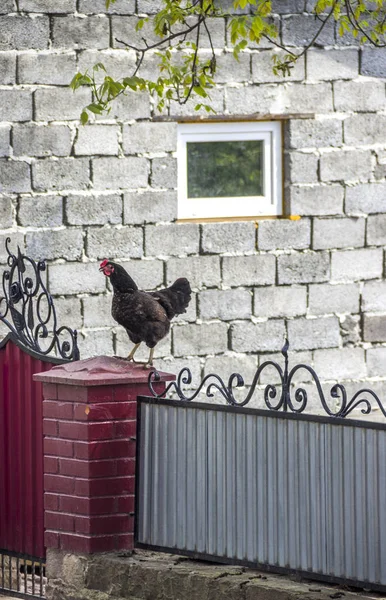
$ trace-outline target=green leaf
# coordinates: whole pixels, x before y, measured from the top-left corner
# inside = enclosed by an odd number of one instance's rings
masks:
[[[87,106],[87,109],[94,113],[99,115],[102,114],[103,110],[103,106],[102,106],[99,104],[92,103]]]
[[[86,125],[89,119],[88,114],[86,110],[85,110],[81,112],[80,120],[82,125]]]

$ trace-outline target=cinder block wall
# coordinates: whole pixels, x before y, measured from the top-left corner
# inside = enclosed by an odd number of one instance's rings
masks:
[[[67,86],[75,72],[102,61],[114,74],[132,73],[136,53],[123,50],[114,38],[137,40],[135,14],[154,11],[158,2],[141,0],[118,0],[107,15],[103,0],[1,0],[0,17],[0,263],[5,264],[4,239],[9,235],[32,256],[49,260],[48,280],[62,322],[80,330],[81,355],[127,353],[129,346],[125,332],[115,326],[109,314],[111,294],[97,264],[105,257],[122,261],[142,289],[160,288],[179,276],[188,276],[196,293],[188,313],[176,321],[171,335],[157,347],[157,367],[175,371],[187,363],[196,377],[213,370],[226,376],[238,369],[249,379],[260,362],[280,350],[285,334],[289,337],[294,359],[312,363],[324,379],[356,381],[372,378],[371,386],[384,397],[386,386],[386,302],[385,261],[386,229],[386,108],[385,99],[386,49],[361,48],[350,37],[339,38],[333,22],[325,26],[319,47],[308,52],[285,81],[273,75],[271,68],[272,47],[250,47],[236,64],[226,43],[228,34],[224,20],[216,20],[213,38],[219,63],[218,85],[211,98],[219,115],[262,113],[285,114],[315,113],[315,118],[287,120],[285,142],[285,192],[287,213],[302,215],[300,221],[276,220],[206,224],[176,224],[176,122],[153,123],[154,107],[148,96],[134,93],[116,101],[110,114],[83,128],[78,121],[81,108],[92,99],[87,89],[74,94]],[[314,2],[303,0],[273,1],[284,44],[300,47],[313,35],[316,20],[307,13]],[[172,115],[195,114],[192,106],[172,106]],[[145,72],[152,73],[159,59],[150,55],[144,64]]]

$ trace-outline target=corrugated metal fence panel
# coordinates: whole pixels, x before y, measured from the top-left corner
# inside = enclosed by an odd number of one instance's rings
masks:
[[[315,573],[346,579],[386,584],[386,521],[381,515],[386,502],[386,431],[363,428],[322,422],[243,412],[228,412],[186,404],[165,403],[140,403],[139,489],[137,541],[142,544]]]
[[[41,384],[32,381],[32,374],[45,371],[52,368],[53,364],[39,360],[26,352],[9,340],[0,350],[0,549],[45,558],[44,539],[43,438],[42,389]]]

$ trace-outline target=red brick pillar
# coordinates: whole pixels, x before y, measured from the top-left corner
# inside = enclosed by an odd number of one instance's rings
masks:
[[[137,396],[149,394],[147,382],[149,372],[143,366],[104,356],[58,366],[47,372],[35,375],[34,380],[43,382],[45,525],[45,547],[77,552],[88,553],[133,549],[134,538],[135,475]],[[157,392],[163,391],[166,381],[172,380],[175,376],[162,373]]]

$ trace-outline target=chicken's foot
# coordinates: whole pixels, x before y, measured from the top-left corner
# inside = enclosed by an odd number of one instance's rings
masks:
[[[148,369],[153,368],[153,364],[154,348],[151,348],[150,350],[148,362],[145,364],[144,368]]]
[[[134,356],[136,352],[139,347],[141,342],[136,344],[135,344],[134,348],[131,351],[127,357],[126,360],[130,362],[130,361],[137,362],[134,360]]]

